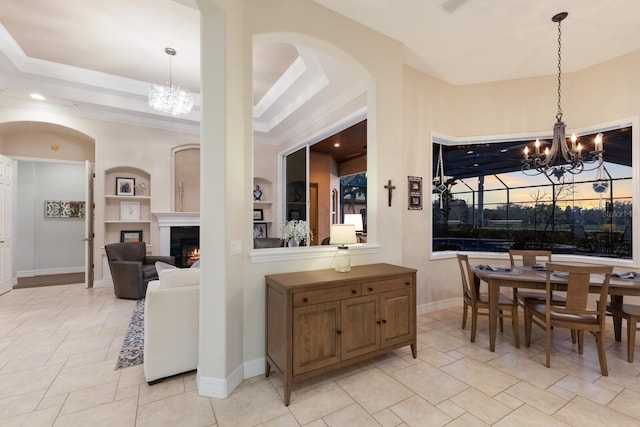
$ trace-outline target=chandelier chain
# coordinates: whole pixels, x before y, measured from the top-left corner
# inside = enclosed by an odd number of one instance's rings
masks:
[[[558,72],[558,87],[557,91],[558,97],[558,101],[557,105],[558,111],[556,117],[557,121],[562,121],[563,114],[561,106],[561,58],[562,60],[561,53],[561,19],[558,23],[558,68],[557,66]]]

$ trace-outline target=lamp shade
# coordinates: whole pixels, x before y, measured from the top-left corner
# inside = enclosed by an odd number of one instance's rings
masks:
[[[353,224],[355,228],[356,233],[359,232],[363,232],[363,219],[361,214],[345,214],[344,217],[344,224]]]
[[[329,244],[334,245],[342,245],[353,244],[357,243],[355,228],[353,224],[332,224],[330,232],[330,240]]]

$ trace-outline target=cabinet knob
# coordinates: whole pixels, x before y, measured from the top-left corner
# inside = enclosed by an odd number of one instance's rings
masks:
[[[369,287],[368,290],[369,292],[373,292],[373,288],[371,287]]]
[[[388,322],[386,321],[388,320],[384,319],[383,318],[382,323],[386,324]]]
[[[408,281],[404,283],[406,284],[405,285],[409,286],[409,285],[412,283]]]
[[[336,330],[337,335],[341,335],[341,330]]]
[[[380,325],[381,323],[380,319],[379,321],[378,319],[377,324]]]
[[[307,303],[308,302],[308,298],[306,297],[304,297],[302,301],[304,302],[302,303]]]
[[[358,292],[354,289],[352,289],[351,292],[352,294],[356,294]]]

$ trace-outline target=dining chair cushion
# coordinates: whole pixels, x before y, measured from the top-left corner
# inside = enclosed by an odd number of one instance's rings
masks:
[[[597,316],[585,314],[565,313],[561,310],[565,307],[560,306],[552,306],[550,314],[552,320],[559,320],[567,322],[571,322],[588,323],[598,324],[598,320]],[[531,303],[528,307],[538,312],[543,315],[546,315],[546,304],[538,304],[532,305]]]
[[[512,304],[513,300],[507,296],[501,293],[499,295],[499,304]],[[488,304],[489,300],[489,294],[487,293],[478,293],[478,298],[481,303],[485,303]]]

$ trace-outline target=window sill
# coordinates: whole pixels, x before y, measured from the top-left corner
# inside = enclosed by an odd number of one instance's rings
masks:
[[[303,260],[329,258],[333,258],[336,254],[337,246],[323,245],[322,246],[302,247],[286,247],[276,248],[254,249],[249,254],[252,263],[275,262],[298,260]],[[352,255],[378,254],[380,250],[380,244],[364,243],[362,244],[356,244],[349,246],[349,250]]]

